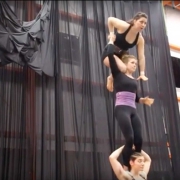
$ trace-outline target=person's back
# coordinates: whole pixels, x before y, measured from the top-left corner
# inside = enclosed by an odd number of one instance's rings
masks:
[[[126,31],[122,33],[116,32],[115,36],[116,34],[116,40],[115,38],[114,45],[115,45],[121,50],[127,51],[128,49],[133,48],[137,44],[139,36],[139,31],[137,34],[134,40],[135,41],[131,43],[127,42],[126,37],[132,26],[133,25],[129,25],[129,27],[125,30]]]

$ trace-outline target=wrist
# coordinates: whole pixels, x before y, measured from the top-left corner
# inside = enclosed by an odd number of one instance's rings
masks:
[[[140,98],[139,101],[140,103],[144,103],[144,98]]]
[[[108,34],[113,35],[114,35],[114,31],[112,31]]]
[[[108,78],[107,79],[111,81],[113,80],[113,77],[112,76],[108,76]]]
[[[146,72],[142,71],[141,70],[140,75],[145,75],[145,73]]]

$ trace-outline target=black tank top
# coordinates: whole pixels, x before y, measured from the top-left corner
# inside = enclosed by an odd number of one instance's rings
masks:
[[[135,39],[133,43],[131,43],[131,44],[126,41],[126,36],[130,29],[131,29],[132,25],[130,25],[127,30],[123,33],[121,33],[121,34],[117,32],[116,35],[116,39],[114,43],[114,45],[121,49],[122,50],[126,51],[131,48],[135,46],[137,43],[139,37],[139,33],[137,34]]]
[[[137,81],[136,79],[133,79],[129,77],[120,71],[117,65],[114,57],[113,56],[114,49],[114,45],[110,44],[108,44],[107,49],[107,53],[110,60],[110,66],[113,78],[114,78],[114,89],[116,93],[119,92],[125,91],[129,92],[136,93],[136,97],[135,102],[139,102],[140,97],[138,96],[137,89],[138,88]]]

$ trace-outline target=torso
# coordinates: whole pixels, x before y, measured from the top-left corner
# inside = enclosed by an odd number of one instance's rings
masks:
[[[121,180],[147,180],[145,174],[143,173],[139,173],[139,176],[135,178],[134,178],[132,174],[128,171],[126,177],[122,177],[118,179]]]
[[[121,72],[114,78],[114,88],[117,94],[117,92],[120,92],[124,91],[129,92],[136,93],[137,91],[137,86],[138,88],[137,81],[138,80],[129,77],[125,74]]]
[[[127,42],[126,37],[132,26],[131,24],[128,28],[129,29],[124,30],[126,31],[122,33],[117,32],[116,35],[116,39],[114,43],[116,46],[122,50],[128,51],[127,50],[131,48],[132,48],[137,44],[139,36],[139,33],[137,34],[133,42],[131,43]]]

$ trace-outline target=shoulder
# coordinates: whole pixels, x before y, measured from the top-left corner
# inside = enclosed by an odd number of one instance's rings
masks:
[[[139,33],[138,42],[141,41],[145,42],[144,41],[144,38],[142,34],[143,33]]]
[[[127,30],[128,27],[129,29],[130,24],[123,20],[120,20],[119,18],[119,24],[118,22],[119,26],[117,27],[117,31],[118,29],[119,33],[123,33],[126,29]]]

